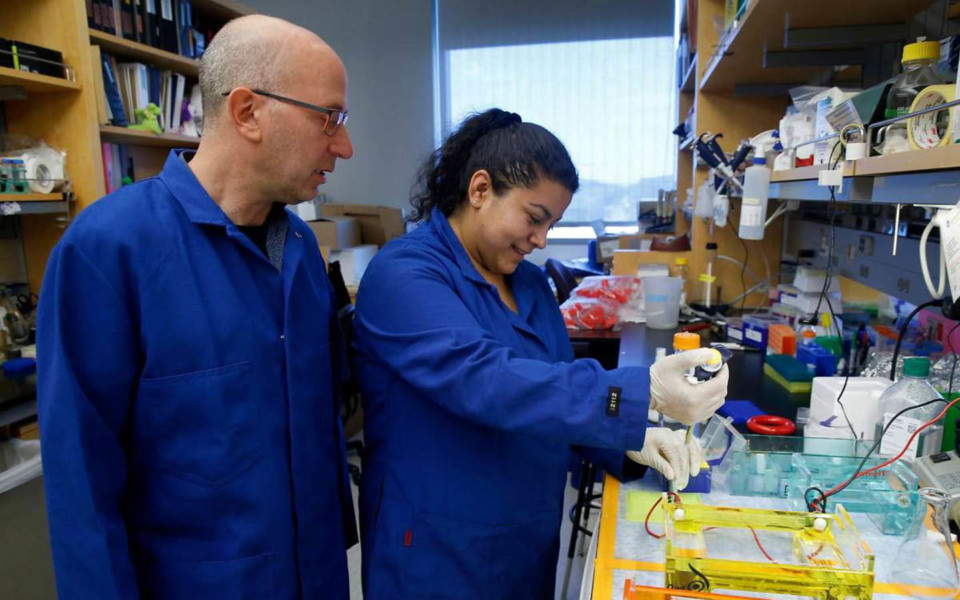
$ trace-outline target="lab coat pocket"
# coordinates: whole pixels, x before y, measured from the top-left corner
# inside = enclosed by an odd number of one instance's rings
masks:
[[[274,590],[276,586],[272,553],[257,556],[226,560],[200,561],[150,561],[139,571],[142,597],[169,600],[200,598],[215,598],[225,600],[268,600],[275,597]]]
[[[142,379],[139,385],[134,413],[136,422],[133,429],[137,433],[134,442],[134,455],[148,465],[160,468],[189,481],[215,487],[227,484],[262,458],[263,446],[258,440],[259,406],[260,398],[250,388],[250,362],[242,362],[218,368],[167,377]]]
[[[488,600],[523,598],[545,598],[552,589],[554,571],[559,550],[556,542],[559,530],[556,517],[540,518],[518,525],[486,525],[430,515],[419,515],[414,520],[414,525],[409,534],[409,546],[403,549],[411,552],[404,573],[404,591],[410,598],[481,598]]]

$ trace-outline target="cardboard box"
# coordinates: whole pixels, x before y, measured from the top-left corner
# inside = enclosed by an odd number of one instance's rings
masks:
[[[322,204],[320,213],[326,218],[337,216],[352,217],[360,223],[361,239],[359,243],[366,244],[374,244],[381,247],[388,241],[401,236],[405,233],[405,226],[400,209],[388,207],[371,205],[337,204]]]
[[[614,254],[612,273],[615,275],[636,275],[641,264],[663,264],[668,266],[668,268],[673,267],[677,258],[690,258],[692,252],[673,252],[651,251],[627,250],[617,249]]]
[[[324,218],[320,211],[320,205],[315,199],[297,204],[292,207],[295,213],[304,221],[315,221]]]
[[[316,236],[320,246],[327,246],[333,250],[338,250],[354,246],[361,245],[361,232],[360,223],[352,217],[332,216],[320,220],[307,222]]]

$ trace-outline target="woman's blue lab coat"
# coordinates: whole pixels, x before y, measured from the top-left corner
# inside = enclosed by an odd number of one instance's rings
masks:
[[[161,174],[97,201],[78,216],[50,257],[41,295],[38,325],[38,395],[50,533],[60,598],[109,598],[325,599],[349,597],[345,547],[356,536],[335,387],[341,368],[340,342],[323,261],[312,231],[295,216],[288,216],[280,271],[233,225],[200,185],[185,162],[172,152]]]
[[[553,599],[564,488],[573,445],[610,449],[607,462],[615,473],[623,464],[623,450],[642,448],[648,410],[648,369],[631,367],[607,372],[594,360],[575,360],[555,298],[538,267],[523,261],[509,279],[520,312],[516,315],[502,303],[495,287],[481,278],[443,215],[435,209],[430,220],[409,235],[388,244],[369,265],[360,287],[355,321],[358,377],[363,391],[366,447],[360,501],[364,594],[368,600],[399,598]]]

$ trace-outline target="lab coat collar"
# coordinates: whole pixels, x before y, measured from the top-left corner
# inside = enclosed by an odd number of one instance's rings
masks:
[[[473,264],[461,242],[452,229],[447,218],[438,208],[434,207],[431,212],[430,225],[438,234],[443,243],[450,249],[460,270],[465,277],[482,286],[496,290],[494,286],[481,276]],[[529,289],[530,282],[524,277],[517,275],[521,267],[518,265],[518,271],[508,278],[513,289],[519,312],[506,311],[513,325],[531,335],[543,344],[539,336],[528,322],[532,311],[531,291]]]
[[[430,225],[438,234],[441,240],[445,243],[452,253],[459,268],[464,276],[476,283],[486,286],[491,286],[475,268],[466,251],[462,243],[450,226],[447,217],[435,206],[431,212]]]
[[[185,161],[181,159],[180,152],[193,154],[193,150],[172,150],[168,156],[159,177],[183,208],[191,222],[198,224],[204,224],[226,226],[230,221],[225,214],[202,186]]]

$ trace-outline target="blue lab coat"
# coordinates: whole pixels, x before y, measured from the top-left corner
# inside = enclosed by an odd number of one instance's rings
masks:
[[[649,370],[637,367],[606,371],[594,360],[575,360],[556,300],[539,268],[523,261],[509,280],[520,312],[516,315],[502,303],[495,287],[481,278],[441,212],[435,210],[429,221],[407,236],[386,245],[366,270],[358,296],[355,324],[358,374],[363,396],[365,448],[360,502],[364,595],[367,600],[399,598],[553,599],[564,488],[573,445],[611,449],[602,463],[616,475],[623,466],[623,450],[642,448],[648,411]]]
[[[161,174],[105,197],[81,212],[49,259],[41,296],[38,323],[38,395],[49,525],[60,599],[199,598],[240,599],[349,598],[345,548],[356,535],[335,387],[345,366],[324,263],[311,229],[287,211],[281,271],[230,220],[206,193],[183,160],[171,152]]]

